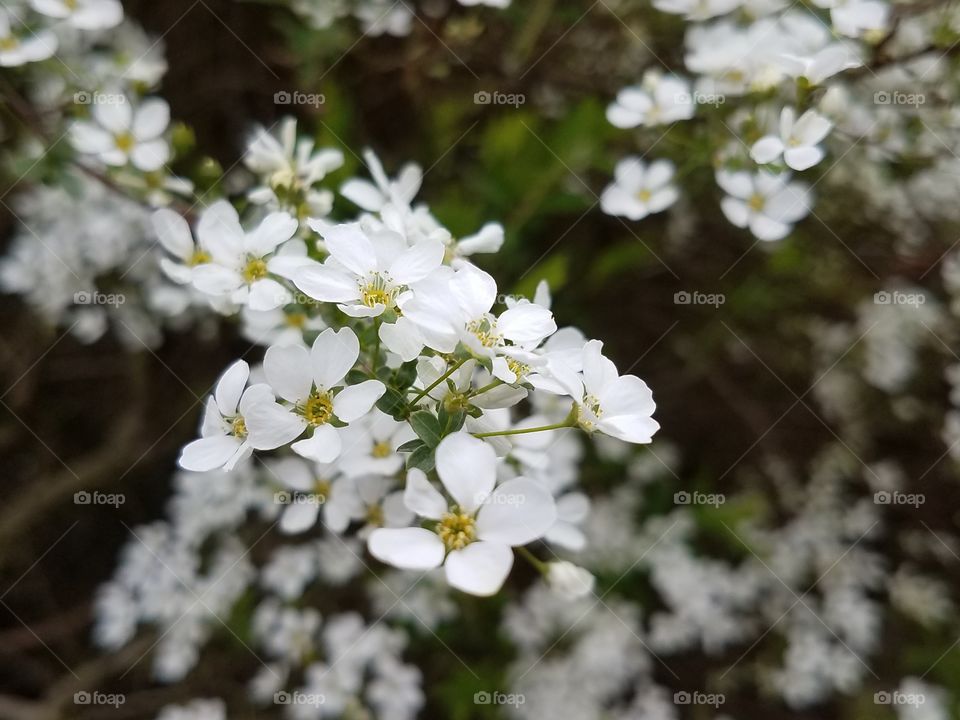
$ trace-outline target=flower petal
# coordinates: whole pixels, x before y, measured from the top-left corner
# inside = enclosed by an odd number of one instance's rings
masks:
[[[337,386],[348,372],[352,369],[358,358],[360,349],[359,341],[355,333],[349,328],[343,327],[338,332],[329,327],[319,335],[313,345],[311,352],[311,364],[315,384],[319,387],[329,389]]]
[[[399,568],[415,570],[428,570],[440,566],[444,558],[444,545],[437,534],[427,529],[412,527],[410,528],[380,528],[373,531],[368,540],[368,548],[372,556],[381,561]]]
[[[414,468],[408,472],[406,485],[403,496],[405,506],[420,516],[438,521],[448,510],[447,502],[442,495],[427,478],[421,470]]]
[[[539,483],[523,478],[516,478],[500,484],[487,499],[477,515],[476,525],[477,537],[482,540],[509,546],[525,545],[543,536],[556,520],[556,507],[551,493]]]
[[[496,479],[496,453],[490,445],[466,432],[458,432],[447,436],[439,443],[436,453],[436,466],[438,474],[445,488],[459,506],[466,512],[473,512],[479,507],[493,489]]]
[[[504,545],[481,541],[473,543],[460,550],[452,551],[447,558],[444,567],[448,583],[453,587],[467,593],[478,596],[490,596],[499,591],[510,572],[513,562],[513,553],[510,548]]]

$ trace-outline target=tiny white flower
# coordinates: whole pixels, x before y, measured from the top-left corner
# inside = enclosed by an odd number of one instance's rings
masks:
[[[231,365],[223,374],[217,384],[213,395],[207,401],[201,428],[201,437],[185,446],[179,459],[180,466],[188,470],[203,472],[220,468],[231,470],[242,460],[250,456],[254,449],[263,450],[274,449],[283,442],[275,443],[272,433],[256,433],[251,431],[247,424],[248,417],[258,405],[271,405],[274,401],[274,396],[267,384],[256,384],[245,389],[250,372],[248,364],[241,360]]]
[[[595,580],[594,576],[588,571],[568,561],[548,562],[546,576],[547,582],[551,588],[566,598],[572,600],[589,595],[593,590]]]
[[[281,483],[290,492],[279,494],[285,501],[280,522],[281,531],[288,534],[296,534],[311,529],[321,517],[324,526],[334,533],[341,534],[346,530],[351,521],[363,517],[363,506],[357,493],[355,483],[341,473],[334,464],[312,463],[296,458],[287,457],[274,461],[269,465],[270,475]]]
[[[53,56],[58,46],[57,36],[50,30],[41,28],[36,30],[32,30],[26,27],[15,13],[9,10],[0,8],[0,67],[14,67],[47,59]]]
[[[102,30],[112,28],[120,24],[123,19],[123,9],[119,0],[30,0],[31,7],[39,13],[53,18],[66,20],[69,25],[81,30]]]
[[[436,468],[442,484],[451,499],[446,499],[419,469],[410,471],[404,496],[407,507],[422,517],[436,522],[433,529],[419,527],[375,529],[370,535],[368,545],[372,555],[383,562],[405,569],[428,570],[443,565],[448,583],[454,588],[479,596],[493,595],[501,588],[513,565],[512,547],[525,545],[541,537],[554,522],[556,515],[553,498],[546,489],[531,480],[515,478],[495,487],[497,459],[492,447],[464,432],[446,436],[436,450]]]
[[[797,119],[794,108],[786,107],[781,110],[778,135],[765,135],[751,147],[751,156],[757,163],[764,164],[772,163],[782,157],[786,165],[794,170],[801,171],[811,168],[822,160],[825,153],[819,145],[829,133],[833,124],[825,117],[814,110],[808,110]]]
[[[227,299],[234,303],[248,305],[255,310],[271,310],[291,302],[292,296],[289,290],[271,275],[286,277],[292,267],[306,261],[306,250],[302,243],[285,245],[295,234],[299,225],[296,219],[284,212],[271,213],[265,217],[257,228],[249,232],[244,232],[235,208],[225,200],[211,206],[204,212],[198,225],[198,238],[202,241],[200,262],[192,268],[191,281],[198,290],[215,298]],[[187,246],[181,242],[183,251]],[[288,246],[289,252],[282,252]]]
[[[640,220],[650,214],[661,212],[674,203],[678,197],[678,191],[671,183],[674,173],[674,166],[669,160],[656,160],[648,166],[639,157],[629,156],[618,162],[614,171],[615,182],[608,185],[601,195],[601,209],[609,215],[622,216],[634,221]]]
[[[169,107],[165,101],[159,98],[147,99],[135,108],[128,98],[121,96],[113,101],[95,103],[92,107],[92,121],[78,121],[69,129],[72,146],[80,153],[94,156],[105,165],[120,167],[129,163],[142,172],[152,172],[161,168],[168,160],[170,152],[168,142],[163,136],[169,124],[170,116]]]
[[[319,335],[309,351],[301,345],[271,346],[265,354],[264,369],[268,382],[279,397],[292,405],[288,408],[278,403],[258,406],[256,413],[246,420],[251,429],[273,432],[283,438],[282,445],[293,440],[309,429],[311,437],[294,443],[291,448],[301,456],[323,463],[333,462],[340,454],[344,443],[341,436],[344,426],[363,417],[384,393],[386,388],[379,380],[366,380],[356,385],[344,386],[344,378],[357,362],[360,350],[359,340],[351,328],[342,328],[338,331],[328,328]]]
[[[284,118],[276,138],[263,128],[258,128],[248,146],[244,161],[245,165],[260,176],[264,184],[252,190],[248,194],[252,202],[276,209],[288,209],[294,212],[305,210],[313,217],[327,216],[332,206],[333,198],[331,191],[314,189],[314,185],[343,164],[343,153],[335,149],[316,149],[313,140],[308,137],[297,138],[297,121],[293,118]]]
[[[740,0],[654,0],[654,7],[663,12],[682,15],[688,20],[700,21],[726,14],[740,6]]]
[[[794,223],[807,215],[811,206],[810,191],[804,183],[789,182],[789,174],[777,175],[764,171],[753,174],[744,171],[732,172],[722,170],[717,172],[716,178],[719,185],[729,195],[721,200],[721,208],[728,220],[737,227],[748,228],[754,236],[761,240],[770,241],[782,239],[791,232]]]
[[[610,123],[619,128],[632,128],[642,125],[648,127],[675,122],[693,117],[695,109],[689,81],[676,76],[663,75],[657,71],[648,71],[644,76],[641,84],[625,88],[618,93],[616,101],[607,108],[607,118]]]
[[[844,43],[834,43],[812,52],[808,55],[800,55],[792,53],[781,53],[778,57],[779,64],[790,77],[806,79],[813,86],[821,85],[824,81],[845,70],[860,67],[863,63],[856,53]]]
[[[370,212],[380,212],[387,204],[408,210],[420,187],[423,173],[420,167],[412,163],[403,167],[395,180],[389,180],[379,159],[370,149],[363,151],[363,157],[373,178],[373,182],[358,178],[351,179],[345,182],[340,189],[341,194],[363,209]]]
[[[620,375],[614,363],[602,354],[603,343],[598,340],[591,340],[584,346],[582,356],[582,372],[573,372],[561,363],[555,363],[552,370],[576,404],[577,424],[589,433],[600,432],[631,443],[649,443],[660,426],[652,417],[656,407],[650,390],[644,381],[633,375]]]

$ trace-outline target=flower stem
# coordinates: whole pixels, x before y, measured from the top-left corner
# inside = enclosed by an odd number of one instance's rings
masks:
[[[457,362],[446,372],[422,391],[417,394],[409,403],[411,405],[416,405],[421,399],[425,397],[436,387],[448,378],[468,360],[466,358]]]
[[[573,427],[575,425],[568,419],[562,422],[538,427],[514,429],[508,430],[479,433],[473,433],[474,436],[479,438],[525,434]]]
[[[524,557],[528,561],[542,574],[547,574],[547,564],[536,557],[525,547],[517,547],[516,549],[520,555]]]
[[[501,385],[504,384],[501,380],[495,378],[495,379],[486,385],[470,393],[470,397],[474,397],[480,395]]]

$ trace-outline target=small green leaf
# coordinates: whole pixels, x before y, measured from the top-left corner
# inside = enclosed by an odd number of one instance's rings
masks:
[[[442,436],[440,424],[438,420],[433,414],[428,411],[418,411],[410,415],[409,421],[413,429],[425,444],[431,448],[436,446],[439,442]]]
[[[427,473],[433,470],[435,462],[433,448],[423,445],[408,456],[406,466],[408,470],[415,468]]]
[[[413,452],[425,445],[422,441],[418,439],[414,439],[404,443],[397,448],[396,452],[400,453],[404,453]]]

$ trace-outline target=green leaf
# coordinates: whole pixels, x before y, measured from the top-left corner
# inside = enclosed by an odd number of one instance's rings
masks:
[[[376,405],[380,410],[399,421],[406,420],[407,408],[405,395],[394,388],[388,386],[384,394],[378,401]]]
[[[438,420],[433,414],[428,411],[418,411],[410,415],[409,421],[413,429],[425,444],[431,448],[436,446],[439,442],[442,436],[440,424]]]
[[[425,445],[422,441],[418,439],[414,439],[406,442],[399,446],[396,450],[396,452],[401,453],[406,453],[415,451]]]
[[[405,467],[409,470],[415,468],[427,473],[433,470],[435,465],[434,450],[426,445],[423,445],[408,456]]]

